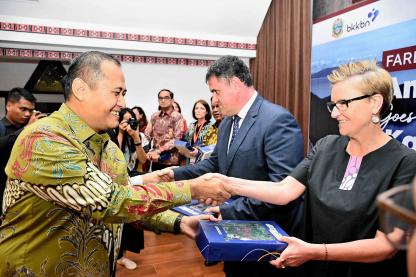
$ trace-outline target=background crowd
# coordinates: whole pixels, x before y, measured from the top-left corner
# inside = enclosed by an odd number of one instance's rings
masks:
[[[0,191],[3,198],[3,212],[0,230],[0,248],[4,258],[0,265],[1,276],[11,276],[27,272],[33,274],[76,274],[88,272],[95,276],[114,276],[116,262],[132,270],[138,266],[124,255],[126,251],[139,252],[144,247],[142,227],[159,231],[182,232],[194,238],[198,219],[274,220],[291,236],[280,239],[289,245],[273,262],[224,262],[226,276],[355,276],[385,274],[400,276],[416,276],[414,247],[416,218],[415,207],[415,184],[410,185],[416,173],[416,153],[382,131],[379,121],[392,102],[393,83],[390,74],[372,61],[359,61],[340,66],[327,76],[331,83],[331,101],[326,104],[330,115],[338,123],[339,135],[331,135],[319,140],[305,158],[303,152],[303,137],[296,119],[285,109],[264,99],[254,87],[247,65],[235,56],[223,56],[209,67],[205,79],[211,93],[210,103],[198,98],[191,111],[182,111],[171,90],[164,88],[155,93],[155,111],[148,119],[141,106],[127,107],[124,98],[126,91],[121,64],[111,56],[100,52],[85,52],[72,63],[64,80],[65,102],[58,111],[49,116],[35,110],[36,98],[26,89],[15,88],[10,91],[6,105],[7,112],[0,125],[1,167],[2,165]],[[169,210],[173,205],[188,203],[192,198],[201,199],[213,205],[206,211],[217,215],[218,219],[211,216],[186,217]],[[201,159],[204,146],[216,145],[209,158]],[[195,121],[187,123],[181,113],[190,113]],[[53,256],[44,259],[40,252],[48,250]],[[229,196],[235,198],[230,204],[220,205]],[[183,140],[188,151],[175,147]],[[406,245],[414,245],[409,250],[406,264]],[[41,234],[48,233],[47,241]]]

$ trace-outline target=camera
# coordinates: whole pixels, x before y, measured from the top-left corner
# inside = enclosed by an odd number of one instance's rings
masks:
[[[134,118],[129,118],[127,123],[130,125],[131,129],[136,130],[137,130],[138,125],[138,121]]]

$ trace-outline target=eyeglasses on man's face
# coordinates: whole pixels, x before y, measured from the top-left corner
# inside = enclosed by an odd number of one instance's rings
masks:
[[[390,242],[398,249],[406,249],[409,241],[415,232],[416,222],[416,212],[414,204],[412,186],[410,185],[402,185],[390,189],[380,194],[377,198],[377,204],[379,208],[379,214],[382,228]]]
[[[331,113],[336,106],[339,111],[344,111],[348,109],[348,106],[351,102],[364,99],[372,96],[376,94],[374,93],[370,95],[365,95],[349,99],[342,99],[335,102],[328,102],[326,103],[328,111]]]
[[[170,100],[171,100],[171,97],[170,96],[166,96],[162,97],[164,96],[159,96],[158,99],[160,101],[167,100],[165,101]]]

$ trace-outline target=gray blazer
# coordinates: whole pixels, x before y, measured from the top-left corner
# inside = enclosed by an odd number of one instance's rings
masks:
[[[303,158],[303,138],[295,118],[285,109],[266,100],[258,95],[249,110],[235,138],[234,142],[227,153],[228,144],[232,121],[231,117],[224,118],[219,127],[217,144],[210,158],[193,165],[174,169],[175,179],[180,180],[194,178],[209,172],[217,172],[229,176],[255,180],[267,180],[278,181],[286,177]],[[275,220],[289,232],[292,228],[294,203],[284,206],[273,205],[245,197],[237,197],[230,205],[222,205],[220,209],[223,219],[258,220]]]

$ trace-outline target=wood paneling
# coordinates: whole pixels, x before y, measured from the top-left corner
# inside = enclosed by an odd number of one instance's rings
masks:
[[[310,84],[311,42],[311,0],[273,0],[267,13],[257,39],[257,54],[256,58],[250,61],[250,66],[253,76],[255,88],[267,99],[286,108],[296,117],[304,135],[304,144],[306,153],[308,140],[309,120]]]

